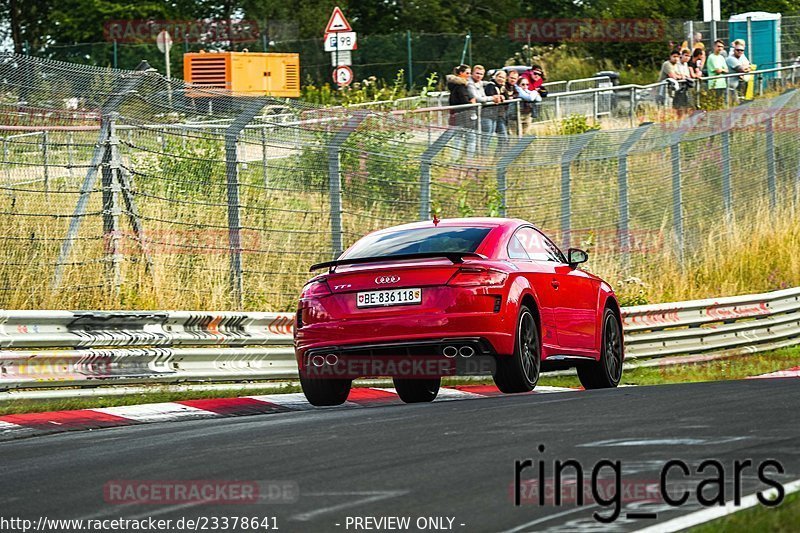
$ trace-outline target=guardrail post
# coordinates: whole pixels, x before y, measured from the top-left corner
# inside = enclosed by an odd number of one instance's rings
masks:
[[[48,150],[49,136],[46,130],[42,132],[42,148],[44,180],[44,187],[45,193],[49,193],[49,157]]]
[[[685,246],[683,219],[682,197],[681,152],[680,144],[681,140],[706,113],[697,111],[689,117],[685,119],[679,124],[678,131],[672,134],[670,152],[671,156],[672,176],[673,210],[673,223],[675,231],[676,249],[680,264],[683,265]]]
[[[723,197],[723,202],[726,218],[729,223],[733,220],[733,207],[732,198],[731,175],[730,144],[730,136],[731,134],[729,129],[725,129],[721,134],[722,177]]]
[[[560,221],[562,236],[562,247],[565,251],[570,247],[571,239],[571,164],[578,157],[580,153],[596,134],[597,130],[595,130],[576,136],[572,139],[570,145],[562,155],[561,164],[561,208]]]
[[[245,104],[242,111],[232,122],[225,131],[226,177],[230,266],[229,278],[231,291],[235,306],[240,309],[244,306],[241,252],[241,235],[238,156],[237,151],[237,145],[240,133],[267,103],[266,99],[249,99]]]
[[[507,201],[507,190],[506,173],[508,166],[516,160],[535,139],[535,135],[529,135],[522,138],[518,141],[506,152],[497,165],[497,189],[500,196],[500,203],[499,216],[506,217]]]
[[[629,194],[628,181],[628,153],[632,147],[636,144],[652,125],[652,122],[646,122],[641,125],[629,135],[621,145],[618,154],[618,192],[619,214],[619,244],[624,271],[628,269],[630,265],[630,247],[631,249],[630,234]]]
[[[458,132],[458,127],[450,127],[445,131],[425,150],[420,159],[420,210],[419,214],[420,220],[429,220],[431,215],[431,168],[433,159],[447,144]]]
[[[342,197],[341,184],[341,156],[340,152],[342,146],[350,136],[367,116],[369,112],[357,112],[347,119],[347,123],[334,134],[328,147],[330,207],[331,240],[333,259],[337,258],[343,251]]]

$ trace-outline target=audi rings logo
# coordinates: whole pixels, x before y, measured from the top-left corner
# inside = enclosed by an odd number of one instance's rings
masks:
[[[400,281],[400,277],[398,276],[380,276],[375,278],[375,283],[378,284],[387,284],[396,283]]]

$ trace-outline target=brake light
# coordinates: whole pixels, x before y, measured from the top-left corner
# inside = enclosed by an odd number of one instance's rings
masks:
[[[455,286],[498,286],[504,284],[508,276],[507,273],[498,270],[474,267],[462,267],[455,273],[448,283],[448,285]]]
[[[305,285],[302,291],[302,297],[306,298],[311,297],[319,297],[331,294],[331,292],[325,279],[321,278],[322,279],[313,280]]]

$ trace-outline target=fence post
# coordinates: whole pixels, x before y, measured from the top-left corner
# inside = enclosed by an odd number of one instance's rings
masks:
[[[246,126],[268,102],[264,99],[250,99],[245,104],[241,112],[225,130],[226,178],[230,264],[229,276],[231,292],[234,300],[234,304],[239,310],[243,308],[243,275],[242,262],[239,183],[239,165],[237,147],[239,136]]]
[[[72,179],[73,175],[74,157],[73,152],[74,137],[73,132],[68,132],[67,137],[67,149],[68,171],[69,177]]]
[[[42,151],[44,170],[44,187],[45,193],[49,193],[49,161],[48,146],[49,138],[48,131],[46,130],[42,132]]]
[[[726,218],[729,224],[733,219],[733,207],[732,198],[731,175],[730,146],[730,136],[731,134],[729,129],[725,129],[721,134],[722,177],[723,195],[723,202]]]
[[[141,61],[136,70],[136,75],[131,76],[119,77],[112,88],[111,95],[103,104],[101,110],[101,127],[97,143],[87,172],[81,187],[80,193],[69,227],[67,235],[62,243],[56,265],[52,284],[53,288],[58,288],[61,282],[64,267],[70,255],[73,242],[78,234],[82,220],[85,214],[88,202],[97,180],[97,171],[102,162],[107,148],[105,143],[109,136],[109,114],[115,112],[127,96],[139,86],[147,74],[154,71],[146,61]]]
[[[580,153],[596,134],[597,129],[583,134],[575,136],[571,140],[570,145],[562,155],[561,164],[561,208],[560,221],[562,236],[562,247],[565,251],[570,247],[571,239],[571,164],[578,157]]]
[[[506,217],[507,201],[507,188],[506,173],[508,166],[516,160],[535,139],[534,134],[523,137],[510,148],[506,152],[497,165],[497,189],[500,196],[500,205],[499,216]]]
[[[636,144],[652,125],[652,122],[646,122],[641,125],[629,135],[621,145],[618,154],[618,193],[619,215],[619,245],[622,258],[623,267],[626,271],[630,265],[630,250],[631,246],[630,239],[629,191],[628,184],[628,153],[632,147]]]
[[[450,127],[441,134],[425,151],[420,158],[420,210],[419,214],[420,220],[429,220],[431,213],[431,168],[433,159],[447,144],[456,134],[460,130],[456,127]]]
[[[408,66],[408,88],[410,92],[413,87],[413,74],[412,51],[412,41],[411,34],[410,30],[407,30],[407,44]]]
[[[367,116],[368,112],[359,111],[354,113],[347,121],[333,136],[328,147],[328,157],[330,204],[331,242],[333,259],[337,258],[343,251],[342,197],[341,182],[341,147]]]
[[[262,122],[260,130],[260,137],[262,148],[262,172],[264,184],[264,188],[269,187],[269,182],[267,166],[267,155],[266,134],[265,130],[266,124]]]
[[[685,134],[689,132],[706,113],[697,111],[680,123],[676,132],[672,134],[670,151],[672,172],[673,214],[673,222],[675,230],[676,245],[676,249],[680,264],[683,265],[685,246],[683,220],[682,195],[682,185],[681,152],[680,143]]]
[[[102,178],[103,234],[105,242],[105,248],[107,259],[107,278],[113,297],[118,297],[121,281],[121,271],[122,255],[120,249],[121,232],[119,222],[121,211],[119,200],[120,184],[118,179],[119,171],[119,160],[113,156],[118,142],[116,135],[115,124],[117,117],[117,113],[110,113],[108,120],[108,136],[106,141],[102,164]]]

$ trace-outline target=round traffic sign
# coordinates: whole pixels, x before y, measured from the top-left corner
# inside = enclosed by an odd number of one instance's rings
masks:
[[[340,87],[347,86],[353,81],[353,73],[350,67],[342,65],[334,69],[333,74],[333,79]]]
[[[156,42],[158,49],[163,53],[168,53],[173,41],[169,33],[164,30],[157,35]]]

